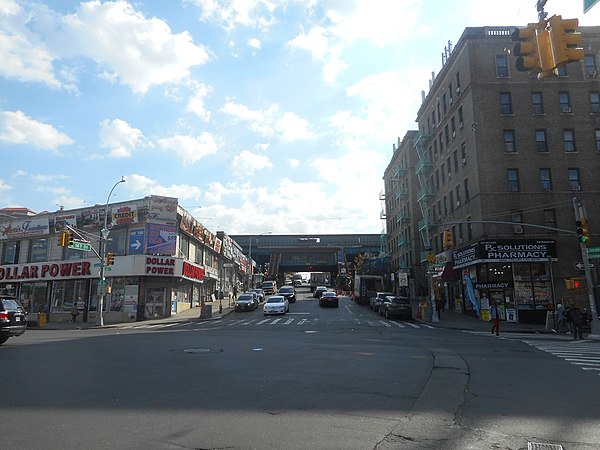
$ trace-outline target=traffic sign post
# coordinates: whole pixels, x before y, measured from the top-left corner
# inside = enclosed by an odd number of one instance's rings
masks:
[[[574,265],[576,269],[581,270],[585,270],[585,266],[583,262],[575,262]],[[594,269],[595,268],[595,264],[592,262],[590,262],[589,265],[590,269]]]

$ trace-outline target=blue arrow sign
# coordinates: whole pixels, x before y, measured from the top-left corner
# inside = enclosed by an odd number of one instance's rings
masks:
[[[584,8],[583,12],[586,13],[600,0],[584,0],[583,3],[583,8]]]
[[[128,254],[144,254],[145,233],[145,229],[139,229],[137,230],[131,230],[129,238],[129,249]]]

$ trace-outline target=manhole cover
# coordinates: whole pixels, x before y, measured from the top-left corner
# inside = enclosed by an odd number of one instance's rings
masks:
[[[563,449],[562,445],[558,444],[536,443],[534,443],[528,442],[528,450],[563,450]]]

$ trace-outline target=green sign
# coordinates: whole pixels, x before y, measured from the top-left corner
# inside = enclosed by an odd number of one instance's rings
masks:
[[[92,249],[92,245],[88,243],[77,241],[73,241],[73,243],[72,244],[68,246],[68,248],[85,251],[91,251]]]
[[[600,0],[584,0],[583,3],[583,12],[586,13]]]
[[[588,247],[587,249],[588,259],[600,259],[600,247]]]

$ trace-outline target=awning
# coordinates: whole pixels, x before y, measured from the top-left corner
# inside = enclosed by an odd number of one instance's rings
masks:
[[[448,263],[443,266],[435,267],[433,269],[434,271],[431,277],[435,280],[444,281],[454,281],[453,265],[452,263]]]

